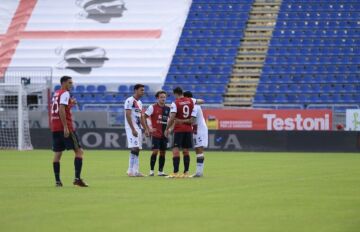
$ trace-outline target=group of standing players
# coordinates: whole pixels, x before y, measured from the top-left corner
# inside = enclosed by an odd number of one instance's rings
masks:
[[[152,152],[150,160],[150,171],[149,176],[155,176],[154,170],[157,157],[159,154],[159,167],[158,176],[165,176],[168,178],[178,178],[199,177],[203,176],[204,157],[203,150],[208,146],[208,131],[200,105],[204,100],[193,98],[192,93],[188,91],[184,92],[179,86],[172,91],[176,99],[169,108],[166,104],[167,93],[164,91],[158,91],[155,96],[158,101],[154,104],[149,106],[143,114],[141,98],[144,94],[144,85],[138,84],[134,86],[134,95],[125,100],[125,126],[129,150],[130,148],[129,167],[126,174],[131,177],[141,177],[145,176],[139,170],[139,153],[142,148],[142,128],[146,136],[152,136]],[[165,162],[165,157],[169,136],[173,131],[173,143],[172,147],[173,157],[173,173],[169,175],[165,174],[163,170]],[[192,148],[193,140],[195,148],[197,161],[196,173],[192,175],[189,174],[190,159],[189,150]],[[184,171],[179,173],[180,154],[182,148]]]
[[[150,171],[149,176],[155,176],[155,163],[159,154],[159,169],[157,175],[169,178],[178,178],[203,177],[204,157],[203,150],[208,146],[208,131],[201,108],[202,100],[193,98],[192,93],[188,91],[184,92],[179,86],[172,91],[176,99],[169,108],[166,104],[167,93],[163,90],[156,92],[157,103],[150,105],[143,113],[141,98],[145,92],[144,85],[138,84],[134,86],[134,94],[126,100],[124,105],[125,113],[125,127],[127,138],[127,143],[130,150],[129,163],[127,174],[130,177],[145,177],[139,170],[139,153],[142,148],[143,136],[143,131],[146,136],[151,136],[152,142],[152,153],[150,159]],[[76,104],[76,100],[70,96],[70,91],[73,86],[72,78],[68,76],[63,76],[60,81],[62,88],[54,93],[51,109],[51,128],[52,132],[54,157],[53,162],[53,169],[57,188],[63,186],[60,177],[60,162],[62,153],[65,149],[74,151],[75,155],[74,163],[75,171],[75,178],[73,184],[80,187],[88,187],[88,184],[80,177],[82,168],[83,156],[84,153],[74,129],[71,112],[71,108]],[[172,146],[173,158],[173,172],[169,176],[164,172],[165,156],[168,145],[168,139],[173,131],[173,142]],[[193,141],[196,154],[196,172],[192,175],[189,174],[190,159],[189,151],[192,147]],[[180,162],[180,150],[182,150],[184,167],[184,171],[181,174],[179,170]]]

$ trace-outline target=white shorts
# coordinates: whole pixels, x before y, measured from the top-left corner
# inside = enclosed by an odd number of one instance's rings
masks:
[[[199,133],[197,134],[193,134],[194,146],[195,148],[202,147],[207,148],[208,146],[208,133]]]
[[[136,148],[142,149],[142,131],[140,129],[136,129],[138,133],[138,135],[137,137],[133,136],[132,131],[130,128],[125,128],[126,132],[128,148]]]

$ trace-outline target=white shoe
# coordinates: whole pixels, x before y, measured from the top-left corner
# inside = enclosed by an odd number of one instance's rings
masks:
[[[163,177],[168,176],[166,173],[162,172],[158,172],[158,176],[162,176]]]
[[[149,176],[154,176],[154,171],[151,170],[149,174]]]
[[[203,177],[203,174],[197,173],[194,174],[189,177],[194,178],[198,178]]]

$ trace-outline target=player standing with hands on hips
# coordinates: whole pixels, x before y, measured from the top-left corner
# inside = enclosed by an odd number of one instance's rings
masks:
[[[74,129],[72,119],[71,108],[76,104],[76,100],[70,97],[70,91],[73,86],[72,78],[68,76],[63,76],[60,81],[61,85],[61,89],[55,92],[53,97],[51,109],[51,125],[53,144],[52,148],[54,152],[53,167],[56,183],[56,187],[62,187],[63,185],[60,178],[60,162],[62,153],[65,149],[70,150],[74,150],[75,156],[74,162],[75,170],[75,178],[73,182],[74,186],[85,187],[89,187],[80,177],[82,168],[83,158],[83,151],[80,144],[77,136]]]

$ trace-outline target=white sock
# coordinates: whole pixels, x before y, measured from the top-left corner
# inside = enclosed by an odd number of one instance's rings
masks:
[[[197,162],[196,169],[196,174],[201,175],[203,175],[204,166],[204,155],[202,154],[198,154],[196,155],[197,159],[200,158],[202,158],[203,160],[203,162],[201,163]]]
[[[139,173],[139,157],[135,155],[134,156],[134,166],[133,167],[134,173]]]
[[[134,159],[135,156],[131,153],[130,152],[129,161],[129,165],[127,173],[129,174],[133,174],[134,172],[134,163],[135,159],[134,161],[135,157]]]

